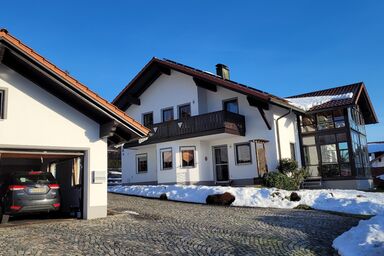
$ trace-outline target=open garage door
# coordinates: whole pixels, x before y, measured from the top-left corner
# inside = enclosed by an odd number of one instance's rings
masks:
[[[59,185],[60,203],[59,216],[70,216],[79,218],[83,218],[83,199],[84,195],[83,184],[83,172],[84,152],[78,151],[68,151],[36,150],[26,150],[0,149],[0,177],[8,177],[10,176],[5,174],[26,173],[51,173]],[[6,182],[0,180],[0,184]]]

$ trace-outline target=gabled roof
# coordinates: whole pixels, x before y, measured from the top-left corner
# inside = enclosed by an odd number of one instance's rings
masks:
[[[113,121],[118,123],[117,129],[125,130],[127,128],[138,136],[145,136],[149,133],[148,129],[127,115],[122,111],[92,91],[87,87],[59,68],[33,50],[16,38],[8,33],[7,29],[0,29],[0,62],[14,69],[21,69],[17,71],[22,73],[28,78],[36,80],[38,76],[42,77],[42,73],[37,74],[37,72],[44,72],[47,77],[41,78],[40,81],[47,80],[44,82],[50,83],[51,88],[43,88],[54,92],[63,97],[68,97],[63,100],[74,104],[72,100],[76,97],[78,101],[76,106],[79,111],[83,111],[93,118],[101,122],[107,120],[114,119]],[[65,88],[59,88],[59,83],[65,84]],[[84,106],[88,106],[93,109],[84,109]],[[44,86],[42,83],[38,86]],[[49,76],[53,76],[52,80]]]
[[[262,102],[274,104],[285,108],[289,108],[299,112],[303,112],[302,110],[292,105],[286,100],[268,93],[231,80],[224,79],[221,77],[208,72],[204,71],[169,60],[165,59],[152,58],[146,65],[133,79],[120,93],[112,102],[121,109],[126,110],[134,101],[138,102],[138,99],[143,92],[162,74],[170,74],[170,70],[174,70],[191,76],[194,78],[195,82],[199,83],[199,81],[209,87],[209,85],[220,86],[243,94],[254,98]]]
[[[308,110],[308,112],[315,112],[328,110],[340,107],[346,107],[354,105],[359,105],[363,113],[364,118],[366,124],[370,124],[377,123],[378,121],[377,117],[365,86],[363,82],[360,82],[352,84],[321,90],[288,97],[286,99],[299,99],[312,98],[314,99],[329,96],[338,96],[349,95],[352,97],[340,97],[340,99],[336,99],[328,101],[318,105],[315,105]]]

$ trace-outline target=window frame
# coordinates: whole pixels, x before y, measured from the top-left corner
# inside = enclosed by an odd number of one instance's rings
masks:
[[[180,168],[184,169],[188,169],[195,168],[196,166],[196,146],[181,146],[179,147],[180,157]],[[189,151],[192,150],[193,152],[193,166],[184,166],[183,163],[183,151]]]
[[[238,143],[234,144],[235,162],[236,165],[251,165],[253,163],[252,156],[252,147],[250,142],[241,142],[243,143]],[[246,162],[239,162],[238,156],[239,156],[238,152],[238,148],[239,146],[243,146],[246,145],[249,147],[249,156],[250,160]]]
[[[145,121],[145,117],[146,115],[150,115],[151,113],[152,117],[152,124],[150,125],[153,126],[154,122],[154,115],[152,110],[151,112],[147,112],[142,114],[142,124],[146,127],[150,127],[150,126],[146,126]]]
[[[238,114],[240,113],[239,102],[237,97],[233,97],[235,98],[224,99],[222,102],[222,108],[224,111],[228,111],[229,112]],[[226,104],[230,102],[233,102],[231,101],[236,101],[237,105],[237,112],[232,112],[227,110],[226,108]]]
[[[296,154],[296,143],[294,142],[290,142],[291,159],[297,161]]]
[[[136,170],[136,174],[143,174],[148,173],[148,153],[140,153],[135,155]],[[145,156],[146,158],[147,166],[146,171],[139,171],[139,166],[138,161],[139,157],[142,157],[140,156]]]
[[[177,106],[178,114],[178,119],[182,119],[191,117],[192,116],[191,103],[184,103],[186,104],[182,104]],[[187,107],[188,105],[189,109],[190,112],[188,117],[183,117],[182,118],[180,109],[184,107]]]
[[[164,171],[168,170],[172,170],[174,167],[174,166],[173,149],[170,147],[166,148],[161,148],[160,151],[160,170]],[[164,167],[163,162],[164,164],[163,159],[164,161],[163,154],[165,152],[171,152],[171,158],[172,162],[171,163],[171,167],[165,168]]]
[[[4,120],[7,119],[7,108],[8,92],[8,88],[6,88],[0,87],[0,120]]]
[[[162,122],[169,122],[175,120],[174,112],[174,108],[172,107],[169,107],[161,109],[161,114]],[[172,120],[165,121],[164,118],[164,112],[166,111],[170,111],[168,110],[172,110]]]

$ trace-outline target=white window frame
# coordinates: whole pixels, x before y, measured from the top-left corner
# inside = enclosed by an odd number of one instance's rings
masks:
[[[136,168],[136,173],[139,174],[143,174],[148,173],[148,154],[146,153],[138,153],[140,154],[136,154],[135,158]],[[142,157],[140,156],[145,156],[146,158],[147,166],[147,170],[145,171],[139,171],[139,167],[138,162],[139,157]]]
[[[184,169],[188,169],[195,168],[196,166],[196,147],[194,146],[180,146],[179,153],[180,151],[180,167]],[[193,159],[194,161],[193,166],[183,166],[183,151],[190,151],[188,150],[193,150]]]
[[[164,148],[160,149],[160,169],[164,171],[168,170],[172,170],[174,166],[174,162],[173,151],[171,147],[167,148]],[[172,166],[168,168],[164,168],[163,163],[163,153],[165,152],[171,152],[172,160]]]

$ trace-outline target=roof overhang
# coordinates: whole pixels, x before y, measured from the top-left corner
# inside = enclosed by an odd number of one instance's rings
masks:
[[[111,105],[100,97],[88,90],[87,92],[69,82],[56,72],[52,70],[57,67],[50,63],[42,63],[31,56],[28,52],[2,37],[0,37],[0,63],[1,63],[23,76],[45,90],[90,118],[104,127],[113,122],[114,124],[109,132],[103,132],[100,128],[100,138],[108,138],[108,141],[113,144],[121,144],[125,142],[130,141],[147,136],[149,130],[139,125],[132,125],[120,114],[121,110],[116,109],[116,111],[111,110]],[[54,68],[48,68],[49,64]]]
[[[287,101],[281,98],[272,95],[229,80],[224,79],[218,76],[210,74],[206,72],[194,69],[190,67],[181,64],[166,60],[161,60],[153,57],[145,66],[121,92],[112,102],[114,104],[120,109],[125,110],[133,104],[137,104],[140,100],[139,97],[161,74],[170,75],[171,69],[193,77],[194,83],[198,86],[214,92],[217,91],[217,86],[225,88],[245,95],[254,99],[254,101],[262,102],[266,104],[273,104],[287,109],[291,109],[296,112],[302,113],[304,111],[292,105]]]

